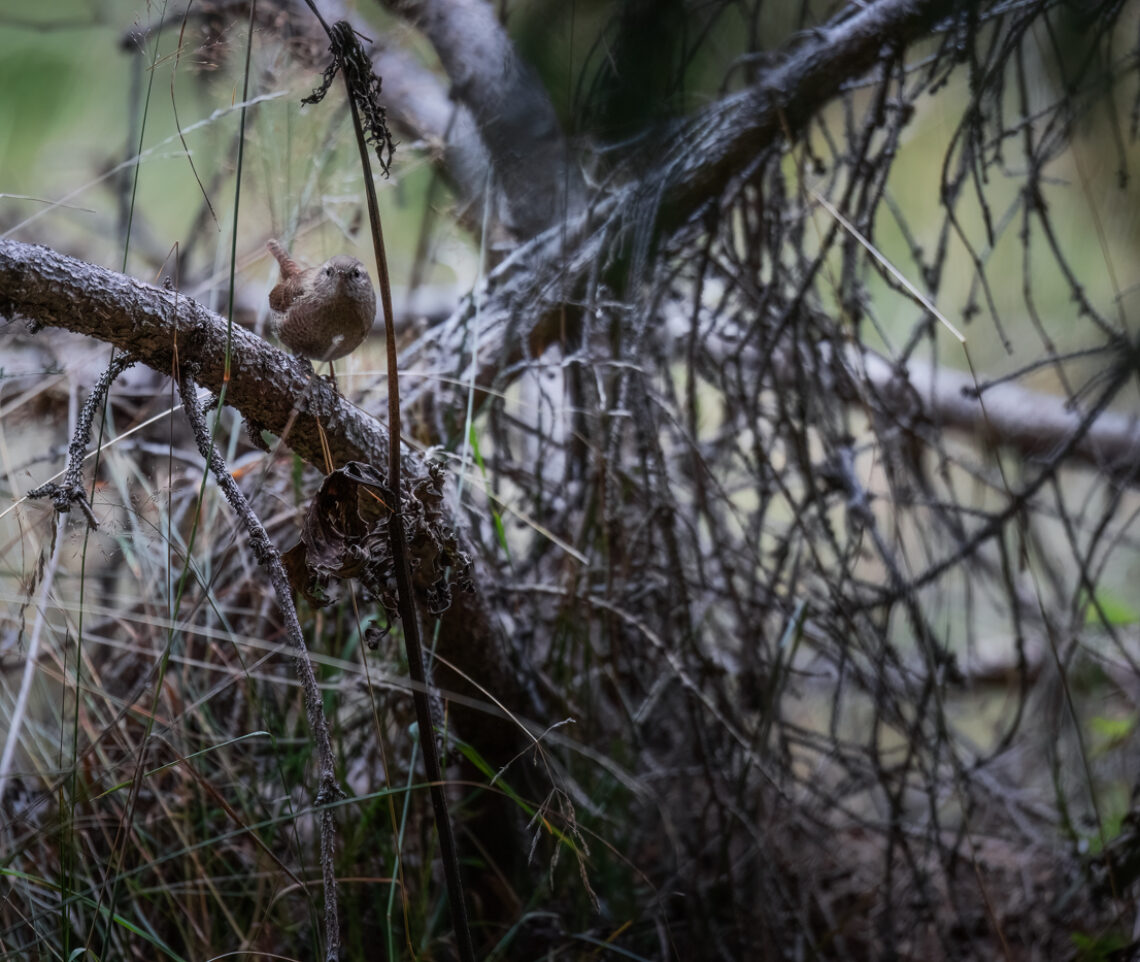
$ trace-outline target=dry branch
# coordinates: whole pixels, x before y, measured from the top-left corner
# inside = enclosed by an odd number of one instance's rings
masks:
[[[409,19],[430,40],[451,80],[453,96],[473,117],[490,160],[492,177],[503,205],[498,218],[516,237],[529,238],[575,214],[583,204],[583,187],[579,173],[572,165],[553,105],[533,70],[519,57],[509,36],[497,19],[494,7],[483,0],[385,0],[385,5]]]

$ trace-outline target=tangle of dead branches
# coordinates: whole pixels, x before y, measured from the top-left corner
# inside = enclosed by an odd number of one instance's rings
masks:
[[[1098,721],[1134,717],[1140,700],[1140,613],[1128,595],[1138,553],[1137,345],[1125,277],[1116,280],[1107,206],[1127,208],[1140,112],[1136,3],[895,0],[848,4],[823,22],[803,17],[776,42],[753,36],[717,95],[611,144],[596,130],[573,142],[490,4],[471,0],[389,0],[433,45],[446,79],[383,47],[371,51],[392,121],[430,145],[464,225],[483,210],[496,243],[483,282],[404,344],[399,367],[422,376],[402,386],[404,433],[441,450],[464,489],[463,505],[431,503],[471,586],[439,623],[435,682],[445,693],[457,781],[480,786],[461,825],[480,922],[522,955],[610,942],[643,958],[1049,958],[1128,949],[1140,860],[1129,788],[1139,752],[1131,734],[1092,744]],[[14,242],[0,240],[0,311],[109,338],[160,370],[172,360],[164,330],[179,329],[207,387],[221,381],[219,321],[202,308],[107,274],[52,301],[74,264]],[[389,437],[365,414],[319,396],[292,429],[302,456],[381,465]],[[296,385],[252,335],[237,335],[229,400],[272,428],[295,416]],[[759,21],[764,4],[674,2],[683,64],[737,6]],[[1075,208],[1088,212],[1094,244],[1071,227]],[[566,849],[581,877],[555,875]]]

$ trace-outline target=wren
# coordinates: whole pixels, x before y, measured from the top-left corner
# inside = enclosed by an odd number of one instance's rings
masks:
[[[376,309],[375,292],[364,263],[349,255],[336,255],[317,268],[303,268],[272,238],[266,245],[280,266],[280,280],[269,294],[269,306],[277,313],[274,326],[280,341],[291,351],[313,361],[328,362],[344,357],[360,345],[372,328]]]

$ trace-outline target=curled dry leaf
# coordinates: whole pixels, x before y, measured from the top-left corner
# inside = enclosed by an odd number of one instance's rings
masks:
[[[357,578],[366,597],[380,600],[391,618],[397,615],[394,568],[387,528],[395,496],[374,466],[354,461],[327,476],[307,510],[299,542],[285,553],[284,560],[293,589],[317,608],[335,603],[342,595],[346,581]],[[402,502],[406,546],[419,599],[431,614],[438,614],[450,606],[454,586],[471,591],[470,572],[471,562],[441,510],[445,474],[440,466],[432,463],[425,474],[404,478]]]

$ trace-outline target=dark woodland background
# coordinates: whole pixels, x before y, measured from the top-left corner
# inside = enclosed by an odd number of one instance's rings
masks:
[[[1138,170],[1140,3],[1045,0],[766,3],[762,0],[316,0],[325,21],[347,18],[365,41],[397,145],[388,179],[376,178],[393,286],[406,483],[421,632],[431,653],[434,707],[476,956],[491,959],[1127,959],[1139,956],[1140,508]],[[463,954],[450,916],[405,659],[381,547],[351,534],[338,547],[355,568],[297,602],[321,694],[307,707],[280,597],[223,489],[232,475],[278,550],[337,541],[310,512],[361,510],[356,488],[320,488],[328,469],[363,462],[383,489],[388,445],[384,328],[336,367],[342,400],[269,343],[267,294],[277,272],[263,244],[276,236],[308,264],[352,252],[376,275],[359,158],[343,84],[302,107],[329,63],[328,40],[305,2],[0,4],[0,959],[455,958]],[[208,471],[183,405],[186,376],[226,402],[206,415],[226,470]],[[68,513],[27,494],[64,471],[69,448],[87,455]],[[112,353],[139,361],[101,391]],[[317,761],[325,723],[334,770]]]

